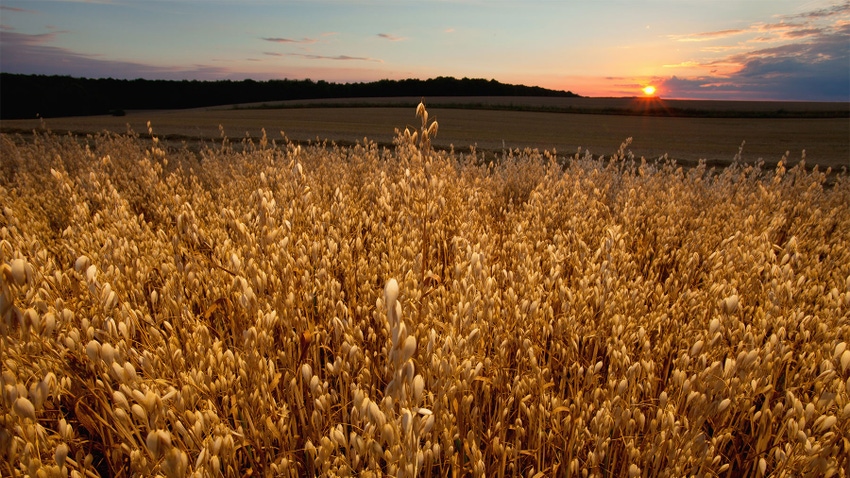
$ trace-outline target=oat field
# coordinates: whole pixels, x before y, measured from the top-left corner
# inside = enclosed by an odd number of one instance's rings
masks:
[[[367,141],[346,148],[322,142],[300,145],[264,136],[210,144],[198,153],[163,146],[152,128],[142,134],[0,136],[0,423],[0,475],[7,476],[687,476],[847,476],[850,470],[850,182],[846,174],[801,167],[797,156],[774,167],[740,163],[718,170],[633,158],[624,144],[613,157],[564,156],[528,148],[485,162],[476,151],[435,151],[429,145],[439,130],[419,108],[416,131],[397,132],[392,149]]]

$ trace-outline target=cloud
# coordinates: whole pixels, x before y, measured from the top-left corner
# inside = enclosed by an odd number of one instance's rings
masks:
[[[706,60],[692,60],[662,66],[666,68],[703,68],[706,74],[689,78],[674,76],[657,80],[664,96],[686,98],[790,99],[817,101],[850,101],[850,7],[850,1],[832,7],[779,17],[780,21],[772,23],[755,23],[744,29],[709,32],[671,37],[678,41],[695,41],[718,40],[716,44],[701,48],[700,52],[720,55]],[[745,34],[749,36],[732,44],[719,41],[729,36]]]
[[[112,5],[118,5],[125,2],[109,0],[54,0],[63,3],[82,3],[91,4]]]
[[[202,64],[171,66],[164,66],[126,61],[109,60],[98,55],[85,54],[66,48],[54,46],[50,43],[58,40],[67,31],[56,31],[38,34],[26,34],[0,30],[0,71],[11,73],[51,75],[67,75],[75,77],[128,79],[140,78],[173,80],[192,79],[203,80],[236,79],[245,77],[266,78],[276,78],[288,75],[278,70],[272,72],[238,73],[227,67]],[[336,62],[369,62],[384,63],[379,59],[359,56],[264,52],[265,57],[298,57],[310,60],[324,60]],[[255,64],[262,62],[261,58],[252,57],[244,60]],[[305,76],[300,73],[288,76]]]
[[[739,64],[740,68],[728,75],[709,75],[687,79],[674,76],[662,81],[661,85],[666,95],[671,97],[717,99],[733,96],[740,99],[789,99],[815,101],[850,101],[850,53],[847,48],[850,38],[850,34],[840,32],[828,35],[820,35],[816,41],[795,43],[738,54],[720,61]]]
[[[317,40],[308,38],[303,38],[299,40],[286,38],[270,37],[263,37],[262,39],[266,41],[278,43],[306,44],[313,44]]]
[[[0,71],[9,73],[55,75],[68,75],[76,77],[130,79],[140,78],[157,79],[219,79],[225,77],[230,73],[228,69],[204,65],[191,65],[183,67],[164,67],[132,62],[107,60],[95,55],[82,54],[66,48],[47,45],[60,34],[68,32],[61,31],[31,35],[0,30]]]
[[[403,41],[407,39],[408,38],[402,37],[400,37],[385,33],[378,33],[377,35],[378,37],[392,41]]]
[[[332,56],[312,54],[290,53],[277,54],[269,53],[264,53],[273,56],[283,56],[298,57],[313,60],[324,60],[347,61],[363,61],[383,63],[383,60],[366,57],[359,57],[344,55],[338,55]]]
[[[684,35],[670,35],[669,37],[677,41],[684,42],[699,42],[713,40],[719,38],[723,38],[740,34],[746,32],[746,30],[736,29],[730,29],[728,30],[706,32]]]
[[[783,21],[783,22],[768,24],[762,24],[758,23],[753,25],[753,28],[759,31],[784,30],[803,27],[807,24],[803,23],[794,23],[796,22],[787,23]]]
[[[0,10],[13,12],[24,13],[37,13],[34,11],[21,8],[6,6],[0,5]]]
[[[824,31],[819,28],[805,28],[807,29],[792,30],[783,34],[784,38],[799,38],[816,35],[821,33]]]
[[[4,42],[8,42],[12,45],[30,46],[41,45],[54,41],[60,34],[71,33],[66,30],[57,30],[48,33],[36,34],[25,34],[10,32],[4,33],[2,40]]]
[[[764,42],[788,40],[793,40],[816,35],[827,32],[826,28],[811,24],[801,23],[786,23],[782,22],[773,24],[757,24],[752,27],[751,31],[766,34],[751,39],[752,42]]]
[[[778,16],[779,22],[769,23],[756,22],[745,28],[703,32],[680,35],[668,35],[668,38],[681,42],[704,42],[723,39],[738,35],[763,33],[778,35],[774,37],[762,35],[748,40],[758,42],[786,40],[807,37],[827,32],[824,23],[832,20],[836,17],[844,17],[845,21],[850,14],[850,1],[845,1],[843,4],[817,10],[795,14]]]
[[[667,64],[661,65],[665,68],[691,68],[701,66],[701,63],[691,60],[690,61],[686,61],[675,64]]]
[[[746,47],[739,44],[734,45],[726,45],[704,46],[700,48],[700,52],[713,53],[725,53],[731,51],[739,51],[746,48]]]
[[[754,38],[749,41],[752,43],[768,43],[776,41],[776,37],[768,36],[760,36]],[[708,51],[707,49],[704,51]]]
[[[824,18],[850,13],[850,1],[846,1],[842,4],[798,14],[783,16],[786,18],[805,18],[809,19]]]

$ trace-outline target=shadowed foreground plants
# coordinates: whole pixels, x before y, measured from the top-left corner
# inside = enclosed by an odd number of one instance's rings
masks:
[[[792,169],[737,165],[718,171],[631,160],[622,152],[611,159],[566,158],[527,149],[486,164],[477,155],[425,150],[410,133],[399,135],[392,150],[367,142],[348,148],[246,140],[239,153],[226,143],[200,152],[164,151],[156,141],[129,135],[76,138],[41,135],[29,144],[0,136],[4,176],[0,180],[0,364],[0,475],[239,476],[245,475],[558,476],[846,476],[850,467],[850,347],[850,184],[846,176]]]

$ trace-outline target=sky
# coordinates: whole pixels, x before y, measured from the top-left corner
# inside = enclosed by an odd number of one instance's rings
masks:
[[[741,100],[850,101],[850,0],[522,0],[318,0],[308,1],[238,0],[0,0],[0,72],[128,79],[308,79],[343,83],[444,76],[492,79],[502,82],[571,91],[580,95],[598,97],[643,96],[642,88],[653,85],[661,98]]]

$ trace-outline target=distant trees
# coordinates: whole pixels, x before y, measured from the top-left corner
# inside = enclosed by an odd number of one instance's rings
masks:
[[[25,75],[0,73],[0,118],[5,119],[105,114],[119,114],[125,110],[140,109],[174,109],[244,103],[322,98],[351,98],[407,96],[530,96],[577,97],[572,92],[500,83],[494,80],[444,77],[429,79],[383,80],[366,83],[330,83],[325,81],[297,80],[190,81],[96,79],[77,78],[63,76]]]

